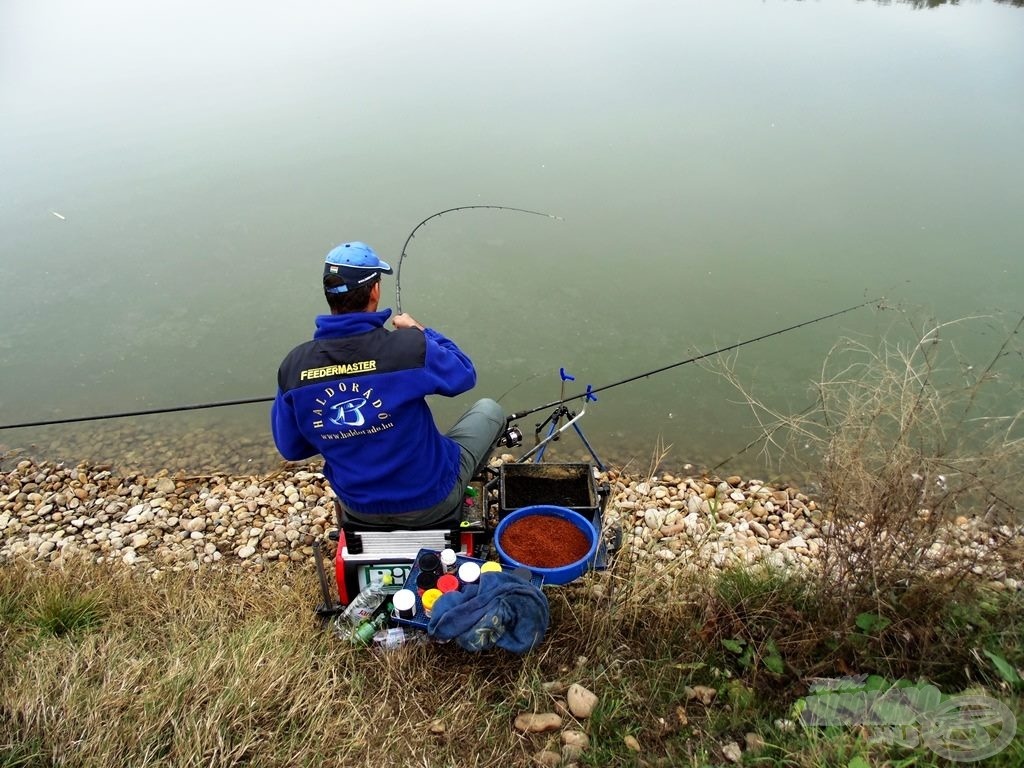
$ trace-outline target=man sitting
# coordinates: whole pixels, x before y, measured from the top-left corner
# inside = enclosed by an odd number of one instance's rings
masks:
[[[480,399],[444,434],[439,433],[424,397],[432,394],[454,397],[473,388],[477,376],[472,362],[451,340],[405,313],[390,318],[395,331],[384,329],[392,310],[378,311],[382,276],[394,270],[363,242],[339,244],[327,254],[322,281],[331,314],[317,316],[314,339],[296,347],[285,358],[278,371],[278,392],[271,410],[272,433],[279,451],[286,460],[303,460],[319,453],[325,459],[324,473],[342,505],[347,519],[380,527],[424,527],[457,519],[469,479],[485,464],[505,425],[505,413],[495,400]]]

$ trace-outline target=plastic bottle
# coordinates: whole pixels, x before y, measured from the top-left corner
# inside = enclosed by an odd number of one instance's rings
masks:
[[[440,559],[444,573],[454,573],[456,570],[457,554],[452,548],[444,548],[440,554]]]
[[[371,581],[351,602],[342,614],[342,619],[353,626],[357,626],[370,617],[377,608],[383,603],[387,596],[385,587],[393,581],[390,574],[372,573]]]
[[[412,642],[422,641],[426,636],[424,633],[408,631],[400,627],[393,627],[377,632],[373,639],[375,645],[386,650],[390,650]]]
[[[352,634],[350,640],[355,645],[369,646],[373,642],[374,636],[378,631],[386,626],[389,618],[387,612],[383,611],[376,616],[371,620],[365,620],[360,623]]]
[[[401,589],[393,597],[393,606],[398,617],[402,619],[410,619],[414,618],[416,609],[416,595],[412,590],[406,589]]]
[[[432,610],[435,602],[440,598],[443,593],[439,590],[435,588],[435,589],[426,590],[420,599],[423,610],[427,617],[431,617]]]

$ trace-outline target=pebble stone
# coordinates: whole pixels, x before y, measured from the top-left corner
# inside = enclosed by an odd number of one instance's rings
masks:
[[[292,465],[261,475],[119,472],[109,465],[84,463],[73,465],[22,458],[0,474],[0,564],[21,560],[43,565],[84,557],[99,563],[123,563],[152,574],[209,567],[256,571],[312,560],[313,547],[334,527],[334,495],[316,464]],[[835,531],[814,500],[794,487],[778,487],[736,475],[721,479],[667,474],[637,477],[609,469],[596,479],[611,490],[603,518],[606,528],[622,530],[622,548],[657,571],[677,568],[714,569],[764,562],[777,567],[817,568],[824,550],[824,536]],[[1015,537],[1008,525],[995,530],[976,519],[962,516],[950,521],[923,555],[923,565],[959,559],[974,561],[980,552],[991,554],[978,569],[996,589],[1018,590],[1024,586],[1019,562],[1004,562],[997,543]],[[514,458],[507,454],[492,462],[495,467]]]
[[[158,474],[117,474],[106,465],[73,465],[24,459],[0,475],[0,563],[24,560],[40,564],[60,564],[69,559],[84,557],[99,563],[122,563],[156,574],[165,571],[195,570],[205,565],[259,571],[271,564],[302,562],[312,557],[314,544],[334,525],[333,493],[316,467],[286,469],[263,476]]]
[[[733,475],[724,480],[702,477],[678,477],[671,474],[638,478],[611,471],[602,474],[598,482],[609,483],[611,494],[604,518],[605,526],[617,526],[623,532],[623,544],[635,559],[646,560],[656,571],[689,567],[694,570],[710,568],[719,570],[739,565],[765,563],[778,568],[819,568],[827,534],[842,533],[857,546],[866,546],[855,528],[844,531],[832,528],[816,501],[794,487],[775,487],[762,481]],[[999,547],[997,539],[1010,540],[1016,533],[1007,525],[995,530],[981,519],[960,516],[936,528],[936,539],[925,553],[921,566],[941,575],[940,563],[985,561],[985,565],[975,566],[977,574],[991,577],[993,589],[1022,589],[1020,553]]]

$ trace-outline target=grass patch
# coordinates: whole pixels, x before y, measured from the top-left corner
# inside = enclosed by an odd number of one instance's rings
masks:
[[[6,628],[21,622],[24,617],[24,599],[22,594],[11,591],[9,592],[0,592],[0,626]]]
[[[0,768],[51,768],[54,764],[43,752],[41,745],[38,741],[21,744],[6,744],[0,743]],[[0,718],[0,728],[3,728],[3,720]]]
[[[31,614],[31,620],[39,629],[43,635],[61,638],[69,635],[86,632],[99,627],[102,623],[105,611],[101,601],[91,595],[71,595],[61,592],[42,594]]]

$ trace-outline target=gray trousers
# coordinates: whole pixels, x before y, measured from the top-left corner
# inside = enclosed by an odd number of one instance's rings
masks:
[[[346,509],[344,513],[345,518],[357,523],[364,522],[376,527],[401,527],[406,524],[421,527],[437,522],[457,521],[460,517],[466,486],[474,475],[485,466],[495,445],[505,426],[505,413],[500,404],[493,400],[485,398],[477,401],[445,434],[460,446],[460,465],[458,477],[451,491],[445,499],[429,508],[401,514],[357,515]]]

